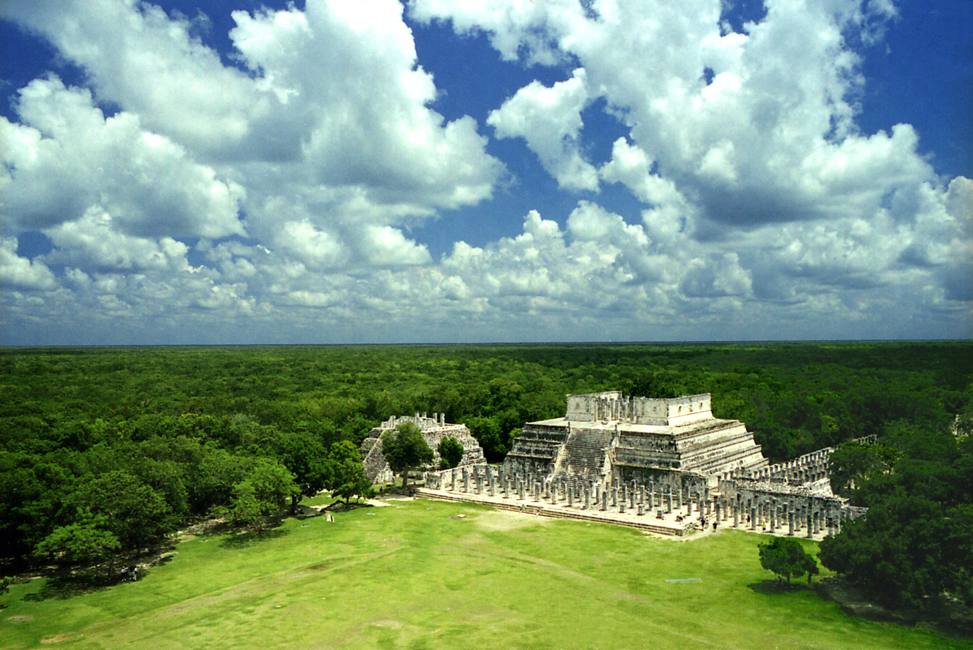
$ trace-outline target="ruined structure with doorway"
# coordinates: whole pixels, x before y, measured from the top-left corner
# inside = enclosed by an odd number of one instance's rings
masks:
[[[499,469],[482,463],[426,475],[427,497],[489,502],[500,507],[513,507],[543,515],[609,521],[665,534],[683,535],[703,523],[724,524],[778,534],[820,536],[836,531],[843,520],[861,513],[831,493],[826,463],[831,449],[821,450],[784,464],[770,465],[743,422],[714,418],[709,394],[664,398],[628,397],[617,391],[568,396],[564,417],[527,423]]]

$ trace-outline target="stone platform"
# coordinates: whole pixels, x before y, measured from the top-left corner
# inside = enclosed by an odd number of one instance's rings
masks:
[[[438,500],[482,504],[492,506],[498,509],[552,518],[577,520],[626,526],[660,535],[682,537],[692,534],[693,530],[698,530],[700,519],[698,512],[691,515],[674,511],[657,519],[657,513],[646,513],[641,516],[632,512],[618,512],[616,508],[605,512],[592,508],[584,509],[581,503],[571,505],[563,504],[556,505],[528,496],[524,499],[479,494],[423,488],[416,488],[416,497]],[[677,521],[678,516],[682,517],[683,521]]]
[[[711,511],[706,515],[707,527],[701,531],[702,514],[689,504],[667,513],[658,509],[639,515],[638,511],[628,508],[623,512],[615,505],[603,511],[594,506],[585,509],[582,502],[553,504],[549,500],[539,499],[527,493],[522,500],[515,492],[510,498],[498,493],[494,496],[484,493],[455,491],[418,487],[415,492],[416,497],[437,500],[488,505],[501,510],[559,519],[568,519],[625,526],[662,536],[696,539],[721,531],[728,530],[778,536],[792,536],[820,541],[829,535],[829,531],[823,528],[811,532],[806,528],[793,533],[788,526],[769,527],[764,519],[748,521],[742,517],[737,518],[736,524],[725,508],[719,516],[715,508],[706,508]],[[713,531],[712,522],[718,517],[718,531]],[[724,496],[716,492],[714,499],[718,501]]]

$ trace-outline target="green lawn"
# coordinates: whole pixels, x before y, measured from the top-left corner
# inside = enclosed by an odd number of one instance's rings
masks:
[[[973,648],[973,643],[949,641],[925,631],[849,618],[808,591],[769,595],[751,588],[773,577],[759,566],[756,535],[727,530],[703,539],[685,542],[653,538],[631,529],[578,522],[542,520],[499,513],[485,507],[418,500],[336,514],[334,524],[322,517],[289,521],[260,540],[237,540],[227,537],[198,538],[179,544],[176,556],[139,581],[68,598],[41,597],[42,580],[18,586],[0,600],[0,647],[5,648],[260,649],[367,648],[564,648],[749,648],[762,649]],[[702,582],[666,583],[672,578],[700,578]]]

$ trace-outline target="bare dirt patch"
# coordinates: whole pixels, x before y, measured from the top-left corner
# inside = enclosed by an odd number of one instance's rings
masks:
[[[381,619],[381,620],[372,621],[371,625],[377,627],[392,629],[399,629],[403,627],[403,623],[401,621],[389,619]]]
[[[18,622],[28,622],[33,620],[33,616],[27,615],[17,615],[6,618],[8,621],[17,623]]]
[[[488,531],[509,531],[531,526],[540,526],[549,525],[549,519],[530,514],[498,510],[479,513],[474,520],[478,529]]]
[[[41,639],[40,644],[53,644],[62,642],[70,640],[73,638],[71,634],[59,634],[54,636],[48,637]]]

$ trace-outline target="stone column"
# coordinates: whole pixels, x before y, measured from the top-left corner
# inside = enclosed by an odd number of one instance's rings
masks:
[[[739,524],[739,509],[738,505],[734,502],[732,506],[733,512],[733,528],[737,528]]]
[[[638,506],[638,516],[644,516],[645,508],[644,503],[639,503]]]
[[[794,527],[794,512],[789,510],[788,515],[788,522],[789,530],[788,535],[793,536],[795,532]]]
[[[617,507],[618,503],[618,488],[616,487],[612,489],[612,507]]]
[[[586,487],[584,489],[584,510],[589,510],[591,505],[590,500],[590,488]]]
[[[636,495],[634,490],[632,490],[629,494],[630,508],[634,510],[635,508]]]
[[[607,512],[607,503],[608,505],[607,493],[606,493],[602,495],[601,504],[601,511],[603,512]]]
[[[469,477],[469,473],[468,469],[464,466],[463,472],[464,493],[470,493]]]
[[[666,514],[671,514],[672,510],[672,500],[670,492],[666,492],[664,495],[665,498]]]
[[[807,530],[806,537],[810,539],[814,538],[813,537],[812,524],[812,514],[808,511],[807,518]]]
[[[757,512],[758,508],[755,506],[751,506],[750,510],[751,530],[757,530]]]
[[[573,497],[574,489],[573,485],[567,485],[567,505],[569,508],[573,507]]]

